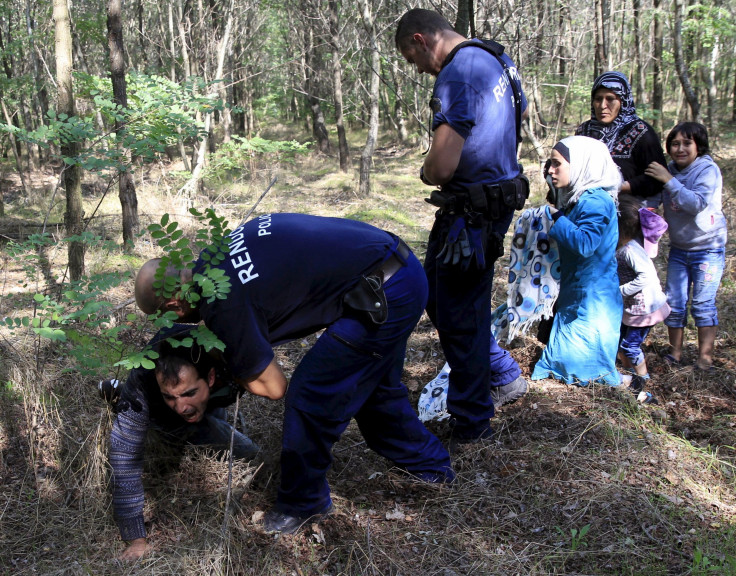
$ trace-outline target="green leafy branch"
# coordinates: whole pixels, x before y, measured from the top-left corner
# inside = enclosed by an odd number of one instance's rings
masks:
[[[223,262],[228,252],[228,223],[224,217],[219,217],[211,208],[201,212],[193,208],[189,211],[199,223],[195,237],[192,241],[187,238],[177,222],[171,220],[169,214],[164,214],[159,222],[148,225],[148,231],[164,253],[154,275],[153,290],[162,301],[174,297],[187,301],[195,309],[202,299],[208,303],[227,298],[231,290],[231,283],[226,273],[216,266]],[[185,339],[167,338],[168,342],[174,347],[200,345],[208,352],[214,349],[224,351],[224,343],[205,326],[196,326]],[[152,368],[158,355],[154,350],[149,348],[128,356],[116,364],[128,368]],[[158,329],[170,328],[178,318],[174,312],[157,312],[148,317]],[[191,282],[182,282],[180,271],[191,268],[198,256],[205,265],[193,275]]]

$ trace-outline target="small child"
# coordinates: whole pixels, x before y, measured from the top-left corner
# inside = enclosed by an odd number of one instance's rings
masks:
[[[720,170],[709,154],[708,134],[704,126],[694,122],[683,122],[674,127],[666,138],[666,151],[672,159],[667,168],[655,162],[646,167],[646,174],[664,183],[663,194],[664,217],[669,226],[670,249],[667,274],[666,293],[672,312],[666,322],[672,351],[664,357],[669,364],[681,365],[684,331],[687,321],[687,302],[691,295],[690,309],[698,334],[698,358],[695,365],[696,370],[713,371],[712,358],[718,321],[715,299],[725,265],[725,248],[727,236],[727,224],[722,209],[722,178]]]
[[[624,303],[624,307],[618,356],[624,368],[634,372],[628,387],[637,395],[637,399],[643,403],[657,403],[652,395],[643,389],[650,378],[641,345],[652,327],[666,318],[670,312],[666,296],[662,290],[656,269],[651,259],[657,252],[657,242],[667,228],[666,222],[654,212],[642,207],[641,202],[631,195],[620,195],[619,200],[619,238],[616,255],[620,288]]]

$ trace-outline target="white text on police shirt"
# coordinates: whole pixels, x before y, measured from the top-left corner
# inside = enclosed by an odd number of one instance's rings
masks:
[[[520,80],[517,68],[515,67],[511,67],[506,70],[505,73],[502,73],[498,81],[498,85],[493,88],[493,92],[498,103],[501,100],[505,94],[507,89],[509,86],[509,76],[515,80]]]

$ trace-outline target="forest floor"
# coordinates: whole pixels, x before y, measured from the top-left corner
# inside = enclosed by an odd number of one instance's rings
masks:
[[[674,370],[660,359],[668,350],[665,327],[657,326],[645,347],[657,405],[640,405],[628,391],[597,386],[578,388],[547,380],[530,383],[530,392],[519,402],[496,411],[494,443],[454,447],[452,457],[458,480],[451,486],[429,486],[409,480],[367,448],[353,423],[334,449],[334,464],[329,474],[336,514],[291,536],[274,537],[259,532],[256,520],[272,504],[277,487],[282,403],[245,395],[240,404],[250,435],[265,449],[262,461],[233,465],[231,502],[227,511],[228,464],[203,450],[188,449],[178,461],[165,464],[154,449],[148,452],[146,466],[146,520],[153,552],[137,563],[125,564],[115,559],[124,548],[112,517],[105,451],[112,413],[96,392],[97,380],[116,375],[113,358],[97,358],[107,367],[92,375],[80,371],[73,349],[94,357],[91,341],[81,338],[73,345],[40,341],[20,330],[0,332],[0,574],[82,575],[87,574],[441,575],[624,574],[636,575],[736,574],[736,267],[732,225],[726,272],[718,299],[720,319],[713,374],[694,372],[695,330],[688,328],[684,368]],[[238,223],[275,175],[279,179],[255,212],[293,211],[357,218],[398,233],[423,257],[433,212],[415,175],[422,159],[418,152],[387,145],[376,152],[373,196],[359,199],[354,175],[338,175],[334,158],[312,154],[289,163],[270,161],[244,179],[210,179],[207,194],[186,198],[177,192],[182,177],[168,164],[135,173],[143,227],[169,213],[192,233],[186,206],[209,207]],[[102,238],[87,253],[88,272],[113,272],[120,281],[99,295],[118,307],[119,337],[134,347],[146,342],[153,330],[132,303],[132,277],[142,262],[158,253],[149,236],[143,235],[131,255],[107,247],[102,240],[120,241],[119,207],[113,190],[95,213],[89,229]],[[3,245],[0,318],[33,315],[35,293],[50,293],[65,272],[66,246],[60,242],[26,257]],[[16,239],[44,220],[63,221],[63,196],[52,198],[56,174],[34,174],[32,196],[22,194],[8,165],[0,173],[7,218],[0,220],[0,234]],[[404,377],[413,404],[444,362],[436,333],[425,315],[410,338]],[[716,157],[724,173],[727,217],[733,223],[736,183],[736,150],[723,148]],[[542,346],[530,336],[517,339],[508,347],[528,377]],[[289,375],[316,338],[312,336],[279,348],[276,355]],[[90,178],[85,189],[85,212],[91,216],[105,186]],[[497,263],[494,306],[505,300],[504,260]],[[448,439],[442,423],[427,424],[444,440]],[[666,250],[662,248],[657,267],[666,269]],[[539,182],[531,204],[542,204]],[[529,163],[527,172],[534,177],[539,167]]]

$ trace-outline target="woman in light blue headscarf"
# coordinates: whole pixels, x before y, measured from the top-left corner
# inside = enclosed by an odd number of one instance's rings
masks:
[[[548,343],[532,374],[533,380],[551,377],[571,384],[586,385],[592,381],[617,386],[621,381],[615,366],[623,306],[618,280],[615,254],[618,238],[616,201],[622,182],[622,177],[605,144],[585,136],[572,136],[558,142],[551,153],[548,173],[554,190],[554,207],[549,208],[553,223],[548,235],[556,240],[560,255],[560,291],[557,301],[557,309]]]

